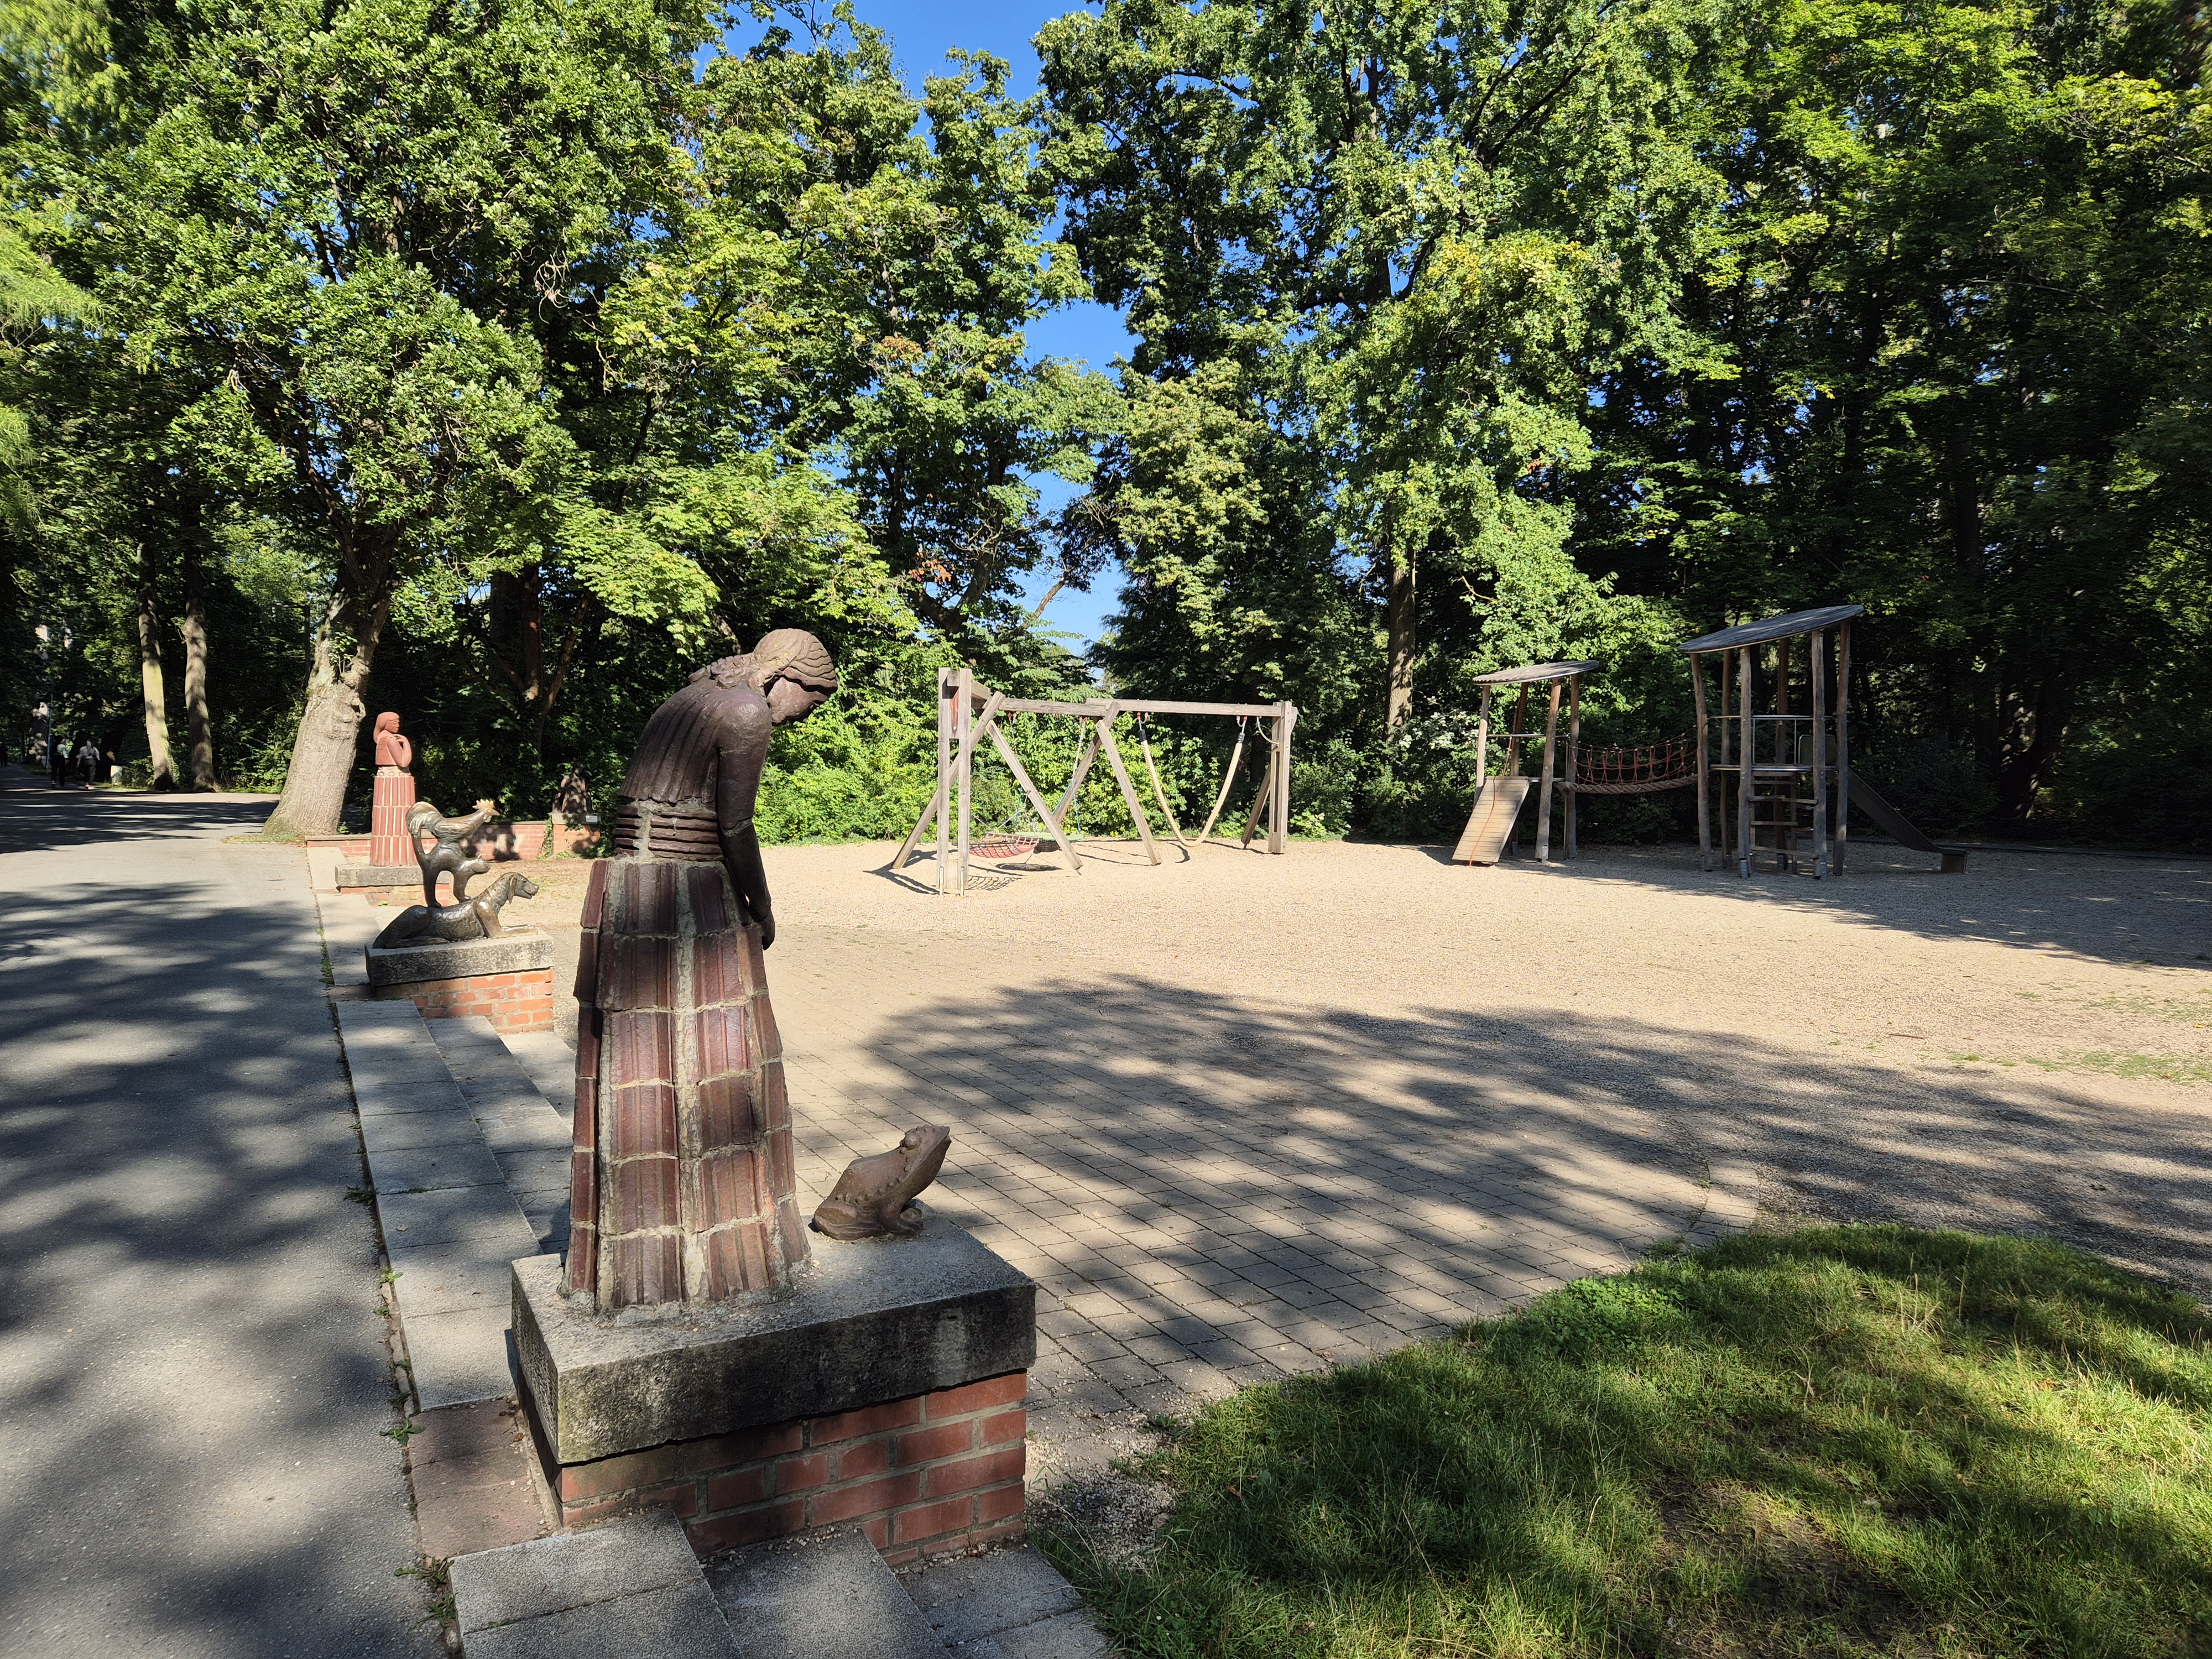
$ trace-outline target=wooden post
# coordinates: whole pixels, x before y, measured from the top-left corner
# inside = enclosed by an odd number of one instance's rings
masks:
[[[1241,764],[1249,724],[1248,717],[1239,716],[1235,745],[1225,769],[1221,787],[1213,806],[1198,838],[1200,846],[1206,843],[1225,805]]]
[[[1550,820],[1554,770],[1555,743],[1561,695],[1561,682],[1555,678],[1551,684],[1547,726],[1544,737],[1540,779],[1535,858],[1539,863],[1549,862]]]
[[[1290,811],[1290,788],[1292,731],[1296,718],[1295,707],[1286,700],[1277,703],[1274,785],[1272,799],[1268,852],[1279,856],[1286,854]]]
[[[961,667],[956,684],[956,726],[957,744],[953,777],[958,791],[957,842],[951,890],[963,895],[969,873],[972,812],[972,755],[976,735],[973,706],[974,679],[971,668]]]
[[[1276,751],[1271,742],[1267,762],[1241,840],[1241,848],[1248,850],[1260,824],[1269,813],[1273,801]]]
[[[1568,681],[1569,717],[1569,734],[1563,788],[1565,823],[1565,858],[1571,861],[1577,857],[1577,811],[1579,771],[1579,686],[1581,676],[1577,674]]]
[[[1825,634],[1816,630],[1809,636],[1808,664],[1813,729],[1812,775],[1814,805],[1813,823],[1814,878],[1825,880],[1829,874],[1828,830],[1827,742],[1826,727]]]
[[[1478,795],[1486,781],[1487,768],[1488,726],[1492,692],[1491,687],[1486,684],[1480,689],[1479,709],[1477,756],[1477,787]]]
[[[1688,659],[1692,674],[1696,721],[1697,763],[1696,787],[1701,872],[1711,872],[1713,866],[1709,798],[1711,771],[1708,746],[1708,717],[1703,671],[1703,653],[1691,653]]]
[[[1838,877],[1844,873],[1850,798],[1850,774],[1848,733],[1848,693],[1850,670],[1850,619],[1840,621],[1838,630],[1836,685],[1836,796],[1832,868]]]
[[[1009,740],[994,717],[986,721],[992,740],[1032,808],[1038,813],[1067,860],[1071,871],[1080,874],[1080,860],[1056,817],[1048,808]]]
[[[1524,684],[1520,687],[1509,735],[1505,775],[1520,776],[1521,746],[1522,734],[1526,730],[1528,705],[1529,695],[1528,687]]]
[[[1111,729],[1116,713],[1110,708],[1097,720],[1100,744],[1121,791],[1126,804],[1151,863],[1157,865],[1162,861],[1153,842],[1148,821],[1121,756]]]
[[[948,812],[955,714],[949,702],[957,676],[951,669],[940,669],[938,736],[938,778],[933,803],[936,832],[934,867],[940,896],[947,891]]]
[[[1055,822],[1065,822],[1076,800],[1078,793],[1097,752],[1097,733],[1094,723],[1079,716],[1078,722],[1085,734],[1078,759],[1055,816]]]
[[[1753,864],[1753,772],[1755,747],[1753,733],[1753,647],[1741,647],[1738,672],[1740,712],[1738,738],[1739,787],[1737,799],[1737,838],[1735,849],[1741,876],[1751,876]]]
[[[939,827],[936,877],[941,890],[943,883],[944,848],[943,819],[948,767],[949,720],[946,687],[951,671],[942,667],[938,672],[938,753],[936,775],[932,798],[903,841],[890,867],[895,872],[902,870],[917,848],[923,832],[935,821]]]

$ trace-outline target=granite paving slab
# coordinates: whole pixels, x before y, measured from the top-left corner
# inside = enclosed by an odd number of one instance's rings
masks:
[[[978,1644],[1042,1626],[1053,1626],[1047,1648],[1065,1648],[1070,1656],[1108,1656],[1112,1648],[1081,1613],[1081,1599],[1074,1589],[1035,1547],[1025,1546],[942,1563],[902,1575],[902,1583],[940,1641],[959,1654],[981,1653]]]
[[[565,1533],[453,1559],[451,1583],[465,1654],[471,1659],[727,1659],[738,1650],[677,1518],[663,1509],[579,1532]],[[869,1650],[849,1650],[854,1659]]]
[[[929,1622],[864,1534],[857,1530],[781,1540],[723,1554],[708,1565],[708,1583],[726,1614],[737,1652],[750,1659],[944,1659],[946,1647],[932,1631]]]

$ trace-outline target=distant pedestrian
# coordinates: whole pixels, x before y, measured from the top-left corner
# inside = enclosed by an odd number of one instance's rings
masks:
[[[70,752],[66,740],[57,738],[50,742],[48,756],[48,768],[52,782],[57,787],[64,785],[68,767]]]
[[[95,742],[88,737],[83,742],[76,757],[76,763],[86,787],[92,787],[99,780],[101,769],[101,751]]]

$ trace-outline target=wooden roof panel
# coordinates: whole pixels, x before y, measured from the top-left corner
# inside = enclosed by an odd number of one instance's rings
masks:
[[[1821,630],[1863,613],[1863,605],[1844,605],[1789,613],[1761,621],[1741,624],[1708,634],[1677,645],[1678,652],[1691,653],[1752,646]]]
[[[1474,676],[1472,684],[1495,685],[1545,682],[1587,675],[1602,665],[1597,661],[1571,661],[1528,665]]]

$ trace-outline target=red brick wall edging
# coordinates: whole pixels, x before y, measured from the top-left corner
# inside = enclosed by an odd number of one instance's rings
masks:
[[[425,1018],[486,1016],[496,1030],[506,1031],[552,1030],[554,1020],[553,973],[550,967],[461,978],[423,981],[368,988],[369,1000],[413,1000]]]
[[[859,1524],[888,1564],[897,1566],[923,1557],[969,1553],[1019,1537],[1025,1504],[1026,1372],[1014,1372],[960,1387],[560,1468],[556,1490],[565,1526],[576,1527],[660,1504],[679,1515],[699,1555],[834,1524]]]

